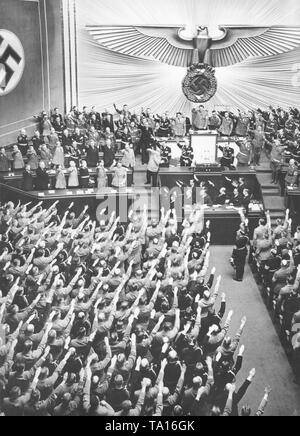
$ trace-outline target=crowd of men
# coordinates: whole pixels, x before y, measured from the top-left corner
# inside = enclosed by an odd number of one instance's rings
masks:
[[[12,167],[16,169],[23,169],[27,163],[35,171],[42,160],[47,168],[64,167],[66,160],[74,162],[79,168],[82,160],[86,161],[88,167],[96,167],[101,159],[106,169],[115,166],[119,160],[127,169],[134,169],[137,155],[141,156],[142,164],[148,165],[149,173],[147,179],[155,178],[160,167],[169,167],[171,159],[171,150],[164,138],[174,138],[182,149],[180,165],[189,167],[193,164],[194,151],[188,138],[191,133],[202,130],[217,131],[220,136],[233,137],[239,147],[238,153],[228,142],[219,147],[222,153],[220,162],[223,167],[233,170],[237,167],[259,166],[263,150],[269,159],[273,173],[272,180],[275,184],[283,164],[288,158],[297,164],[300,159],[300,111],[294,108],[287,110],[272,108],[245,112],[239,111],[235,114],[231,112],[221,112],[213,111],[210,115],[203,105],[193,109],[191,118],[181,112],[171,116],[168,112],[161,115],[153,114],[150,109],[141,108],[139,113],[131,112],[126,104],[121,110],[116,107],[113,114],[106,109],[102,114],[93,107],[89,109],[85,106],[81,112],[76,106],[64,117],[56,107],[49,116],[45,111],[37,117],[39,128],[30,139],[25,130],[21,131],[11,155],[3,148],[0,153],[0,171],[7,171]],[[158,153],[150,153],[151,149]]]
[[[236,208],[243,208],[248,217],[249,208],[251,201],[259,201],[253,185],[250,184],[245,177],[240,177],[230,178],[226,176],[218,178],[218,187],[213,181],[208,178],[202,178],[199,176],[194,175],[190,180],[188,185],[181,181],[177,181],[176,184],[183,192],[187,199],[192,199],[192,205],[200,202],[206,206],[220,205],[221,206],[232,206]]]
[[[254,231],[253,244],[253,255],[255,265],[269,296],[269,301],[272,305],[274,309],[275,318],[279,318],[283,334],[287,335],[292,349],[292,356],[293,366],[296,373],[296,382],[300,385],[300,273],[300,227],[297,227],[296,232],[292,234],[292,221],[289,217],[291,211],[287,210],[285,220],[277,220],[276,226],[272,230],[271,223],[271,218],[267,212],[267,219],[261,219],[259,225]]]
[[[1,332],[0,355],[0,413],[6,416],[74,416],[78,415],[99,416],[194,416],[263,415],[271,389],[266,388],[262,401],[257,410],[243,405],[242,401],[255,375],[255,369],[250,370],[246,380],[239,380],[238,374],[242,366],[245,348],[240,342],[246,322],[243,316],[237,332],[230,330],[231,318],[242,316],[228,308],[221,277],[215,279],[216,269],[210,267],[210,222],[204,222],[203,211],[196,207],[188,219],[179,225],[175,210],[161,211],[161,220],[149,223],[146,211],[130,212],[126,226],[113,214],[97,223],[90,218],[87,206],[78,217],[73,211],[73,204],[59,215],[56,202],[46,210],[40,203],[35,206],[9,203],[0,207],[0,314]]]

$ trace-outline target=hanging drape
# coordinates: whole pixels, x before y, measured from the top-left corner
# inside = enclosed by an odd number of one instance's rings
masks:
[[[181,83],[187,69],[163,64],[154,60],[146,60],[116,53],[102,48],[86,31],[85,26],[106,24],[115,25],[172,24],[197,25],[208,25],[211,33],[215,33],[218,25],[300,25],[300,0],[242,0],[154,0],[150,1],[140,0],[77,0],[79,102],[80,106],[89,106],[96,105],[99,110],[107,108],[111,110],[113,102],[120,106],[126,103],[133,109],[138,111],[142,107],[149,108],[158,113],[168,110],[172,114],[179,110],[189,113],[193,105],[182,95]],[[210,109],[214,107],[245,108],[267,107],[270,105],[287,107],[300,105],[300,48],[282,55],[251,59],[237,65],[216,69],[216,76],[218,80],[218,92],[206,106]]]

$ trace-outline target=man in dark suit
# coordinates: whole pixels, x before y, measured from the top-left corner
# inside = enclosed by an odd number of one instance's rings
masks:
[[[237,188],[236,187],[233,191],[230,201],[231,204],[236,207],[241,207],[242,203],[242,197]]]
[[[102,113],[102,129],[105,131],[108,126],[112,132],[114,132],[114,126],[113,115],[109,113],[108,109],[106,109],[105,112]]]
[[[149,156],[147,151],[150,147],[153,140],[153,131],[148,122],[146,122],[145,125],[141,126],[141,140],[140,140],[142,156],[142,164],[147,164],[149,159]]]
[[[87,149],[87,163],[88,167],[96,167],[98,163],[99,159],[99,152],[94,141],[92,140],[91,140]]]
[[[106,168],[110,168],[113,164],[115,160],[115,153],[114,149],[110,140],[107,140],[105,145],[103,148],[103,155],[104,167]]]
[[[222,205],[228,204],[230,200],[230,197],[227,192],[225,187],[222,187],[220,190],[218,195],[215,200],[215,204]]]
[[[226,146],[219,146],[218,148],[222,151],[223,155],[223,156],[221,159],[221,163],[222,167],[227,168],[228,168],[231,170],[236,168],[233,166],[234,158],[234,149],[228,144],[224,145]]]
[[[0,151],[0,172],[8,172],[10,169],[10,163],[8,158],[6,154],[5,148],[2,148]]]
[[[39,131],[35,131],[34,135],[31,140],[32,143],[35,151],[38,152],[40,147],[44,142]]]
[[[236,246],[233,251],[232,256],[232,262],[236,270],[236,276],[235,280],[241,282],[243,281],[245,266],[246,260],[248,253],[248,249],[249,239],[247,235],[246,231],[240,230],[239,235],[239,236],[236,241]]]
[[[169,168],[170,164],[171,156],[172,154],[171,149],[164,141],[161,145],[161,164],[160,166],[165,168]]]
[[[41,161],[38,168],[36,172],[36,179],[35,184],[36,190],[41,190],[39,191],[48,190],[49,182],[49,176],[46,169],[45,164],[43,161]]]
[[[243,191],[242,198],[242,206],[244,207],[246,211],[246,215],[248,215],[249,211],[249,207],[251,200],[251,198],[250,193],[248,189],[244,189]]]
[[[51,121],[52,125],[56,123],[63,124],[63,118],[59,111],[59,108],[55,107],[51,115]]]
[[[31,171],[30,165],[26,165],[23,174],[22,187],[24,191],[33,191],[34,189],[33,177]]]

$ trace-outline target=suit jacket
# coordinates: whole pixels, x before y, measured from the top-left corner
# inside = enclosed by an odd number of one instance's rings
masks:
[[[36,176],[37,174],[35,185],[37,190],[48,190],[49,178],[47,171],[45,170],[43,170],[39,167],[36,172]]]
[[[115,158],[115,153],[113,149],[114,148],[109,148],[106,146],[104,146],[103,149],[104,154],[103,156],[104,164],[105,168],[109,168],[112,165]]]
[[[33,191],[34,189],[33,177],[31,173],[31,172],[24,171],[23,174],[23,186],[22,186],[24,191]]]
[[[97,148],[95,148],[89,147],[87,150],[87,163],[88,167],[96,167],[98,163],[99,159],[99,153]]]

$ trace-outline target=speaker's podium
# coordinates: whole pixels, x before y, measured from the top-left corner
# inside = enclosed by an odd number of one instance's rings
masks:
[[[217,132],[213,131],[199,131],[199,132],[191,134],[191,145],[193,149],[194,153],[194,157],[193,168],[198,172],[221,172],[222,170],[221,165],[217,162],[218,146],[218,136]]]

